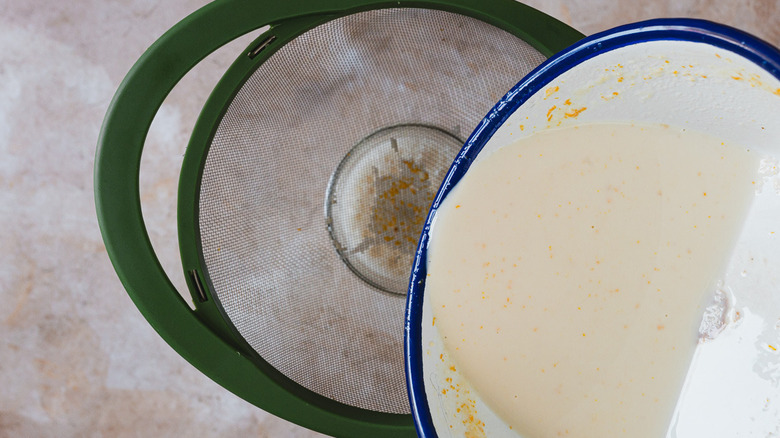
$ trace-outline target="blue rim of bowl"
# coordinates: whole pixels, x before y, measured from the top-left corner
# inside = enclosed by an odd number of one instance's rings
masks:
[[[430,227],[439,205],[451,190],[463,176],[484,146],[505,120],[535,93],[563,73],[589,59],[618,48],[645,42],[666,40],[705,43],[737,54],[758,65],[776,78],[780,79],[780,50],[765,41],[732,27],[704,20],[677,18],[673,19],[656,19],[620,26],[585,38],[550,58],[528,74],[495,105],[470,136],[454,161],[438,191],[428,215],[418,245],[409,284],[406,307],[404,348],[407,386],[412,414],[418,436],[430,438],[437,436],[430,413],[423,382],[421,328],[422,306],[427,268],[426,264]]]

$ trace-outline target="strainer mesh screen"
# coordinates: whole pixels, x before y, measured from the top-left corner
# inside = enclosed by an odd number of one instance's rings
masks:
[[[198,217],[203,259],[213,291],[237,331],[266,361],[297,383],[333,400],[365,409],[393,413],[410,413],[404,378],[403,346],[404,296],[382,293],[363,282],[346,267],[333,247],[325,222],[324,200],[329,178],[347,152],[364,137],[382,128],[402,124],[421,124],[439,128],[464,139],[504,93],[544,58],[540,53],[510,34],[478,20],[447,12],[419,9],[388,9],[356,13],[314,28],[285,45],[253,73],[226,110],[210,147],[201,179]]]

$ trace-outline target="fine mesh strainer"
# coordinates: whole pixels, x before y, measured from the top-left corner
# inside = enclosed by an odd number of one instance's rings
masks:
[[[404,377],[403,324],[406,288],[418,237],[433,196],[466,135],[472,131],[500,96],[546,57],[579,39],[582,35],[555,20],[511,0],[482,3],[473,0],[406,2],[346,1],[296,3],[228,0],[212,3],[175,26],[146,52],[124,80],[109,110],[100,139],[95,174],[97,212],[107,249],[124,285],[142,313],[175,350],[218,383],[261,408],[309,428],[336,435],[393,436],[414,434]],[[180,176],[179,227],[182,261],[196,309],[190,311],[168,280],[151,248],[140,211],[138,172],[145,134],[164,97],[193,65],[231,39],[271,23],[226,72],[203,109],[188,146]]]

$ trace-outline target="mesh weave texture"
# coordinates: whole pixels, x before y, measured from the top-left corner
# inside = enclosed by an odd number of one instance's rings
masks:
[[[226,314],[241,335],[270,364],[300,385],[338,402],[380,412],[409,413],[404,374],[403,349],[404,297],[378,291],[361,280],[344,264],[333,246],[327,228],[324,204],[329,179],[345,155],[364,137],[389,125],[420,124],[436,127],[464,139],[502,95],[545,57],[512,35],[481,21],[454,13],[421,9],[383,9],[349,15],[314,28],[285,45],[254,72],[229,105],[210,146],[200,182],[199,215],[200,237],[206,273]]]

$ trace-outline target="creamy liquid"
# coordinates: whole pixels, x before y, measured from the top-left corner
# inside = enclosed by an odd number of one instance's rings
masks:
[[[666,433],[695,347],[704,300],[710,296],[731,252],[752,199],[758,163],[756,154],[706,135],[666,126],[637,126],[625,124],[595,124],[538,133],[499,150],[475,163],[438,209],[431,233],[426,288],[437,328],[456,367],[489,406],[523,437],[661,437]]]

